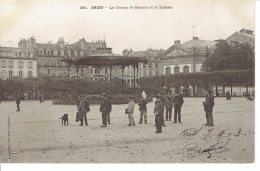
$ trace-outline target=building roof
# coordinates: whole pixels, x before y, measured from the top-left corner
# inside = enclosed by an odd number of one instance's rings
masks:
[[[245,32],[245,29],[240,30],[239,32],[236,32],[234,33],[225,40],[229,43],[233,42],[244,43],[248,43],[253,46],[255,46],[255,36],[252,34],[247,34],[251,32]],[[248,31],[247,29],[246,31]]]
[[[204,55],[207,53],[211,53],[213,50],[217,42],[216,41],[202,40],[197,37],[193,37],[193,39],[182,44],[181,45],[179,40],[175,40],[174,44],[158,57],[165,58],[179,56],[184,56],[196,54],[199,55]]]
[[[199,47],[207,47],[205,46],[210,47],[214,47],[217,42],[216,41],[204,40],[198,39],[198,37],[194,37],[193,39],[182,44],[182,45],[184,48]]]

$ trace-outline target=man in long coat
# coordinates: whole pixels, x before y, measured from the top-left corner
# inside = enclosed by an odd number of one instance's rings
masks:
[[[164,121],[163,115],[164,113],[164,103],[162,102],[162,98],[159,96],[158,95],[155,103],[154,113],[155,115],[155,123],[156,129],[155,133],[162,133],[162,128]]]
[[[179,123],[182,123],[181,118],[181,108],[184,102],[183,98],[179,93],[178,91],[177,90],[175,94],[176,94],[173,100],[174,104],[174,123],[177,123],[177,117],[178,115],[178,119]]]
[[[107,125],[108,114],[111,112],[111,104],[109,100],[108,99],[107,95],[104,93],[102,93],[102,100],[100,106],[100,111],[102,114],[102,125],[99,127],[106,127]]]
[[[166,113],[165,111],[166,115],[165,121],[169,121],[167,120],[171,121],[172,113],[173,104],[174,100],[173,102],[173,98],[170,93],[169,91],[166,96],[164,98],[164,102]]]
[[[214,126],[213,115],[212,115],[214,104],[214,98],[212,94],[212,91],[210,90],[208,90],[207,95],[205,101],[204,103],[203,101],[204,109],[205,113],[206,111],[206,118],[207,122],[206,122],[205,126]]]
[[[84,96],[80,96],[78,99],[78,104],[77,104],[79,116],[79,119],[81,122],[80,126],[83,126],[83,122],[85,121],[85,125],[88,126],[87,117],[87,112],[91,111],[90,110],[89,105],[90,107],[90,104],[86,97]]]

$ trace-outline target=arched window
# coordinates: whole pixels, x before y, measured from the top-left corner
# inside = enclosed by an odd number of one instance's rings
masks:
[[[183,72],[185,73],[189,73],[189,65],[188,67],[187,65],[183,67]]]
[[[51,55],[51,50],[49,48],[47,51],[47,55]]]
[[[180,71],[180,67],[179,66],[175,66],[174,69],[174,73],[179,73]]]
[[[167,75],[171,74],[171,68],[170,67],[166,67],[165,70],[165,74]]]

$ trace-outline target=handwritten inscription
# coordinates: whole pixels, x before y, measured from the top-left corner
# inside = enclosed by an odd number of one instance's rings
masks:
[[[238,128],[240,129],[232,130],[231,128],[227,128],[221,129],[213,127],[205,130],[204,131],[205,127],[204,127],[197,128],[188,128],[183,130],[179,135],[181,137],[190,137],[189,139],[191,142],[185,145],[181,148],[176,149],[168,151],[162,153],[162,155],[181,155],[183,160],[201,156],[206,156],[207,158],[211,158],[213,154],[219,154],[230,151],[232,147],[230,142],[235,138],[236,138],[242,135],[251,135],[247,132],[248,133],[243,133],[242,129]],[[200,137],[200,140],[196,139]]]

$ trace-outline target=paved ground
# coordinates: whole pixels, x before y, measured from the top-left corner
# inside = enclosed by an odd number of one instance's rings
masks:
[[[8,162],[8,116],[10,116],[10,136],[11,158],[9,162],[13,162],[18,163],[26,162],[77,163],[100,163],[144,163],[203,162],[234,162],[241,163],[254,161],[254,102],[249,102],[244,98],[233,98],[232,101],[227,101],[223,98],[215,98],[214,118],[215,126],[211,127],[202,126],[205,122],[205,116],[202,105],[203,98],[184,98],[185,102],[182,111],[182,124],[177,124],[167,121],[162,134],[155,134],[154,119],[153,111],[154,103],[148,103],[148,125],[137,125],[134,127],[127,127],[128,120],[124,112],[126,105],[113,105],[113,110],[111,116],[111,122],[113,123],[106,128],[100,128],[101,120],[101,115],[98,111],[98,106],[91,106],[91,110],[88,114],[89,123],[88,127],[79,127],[75,120],[76,107],[67,105],[51,105],[50,101],[41,104],[37,101],[21,101],[21,112],[16,112],[16,107],[14,102],[2,102],[0,105],[0,162]],[[58,119],[64,113],[69,113],[69,127],[61,126],[61,120]],[[139,116],[136,104],[134,116],[137,124]]]

